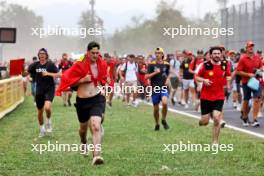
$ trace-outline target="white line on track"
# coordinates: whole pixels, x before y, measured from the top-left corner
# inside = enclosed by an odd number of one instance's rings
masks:
[[[232,125],[225,125],[225,127],[241,132],[251,135],[261,138],[263,138],[264,140],[264,135],[258,133],[243,129],[242,128],[236,127]],[[197,119],[200,119],[200,116],[194,115],[186,112],[173,109],[172,108],[168,108],[169,111],[172,112],[176,113],[190,117]],[[151,103],[147,103],[145,104],[153,106],[152,105]],[[209,122],[212,123],[212,121]]]

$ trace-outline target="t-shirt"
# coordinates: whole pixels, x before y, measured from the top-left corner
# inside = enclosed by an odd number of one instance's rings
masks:
[[[213,64],[210,60],[209,62],[203,63],[199,69],[197,75],[205,79],[208,79],[213,83],[209,86],[207,86],[203,84],[201,92],[201,99],[212,101],[220,100],[224,100],[225,98],[224,88],[227,76],[231,76],[230,67],[227,66],[226,70],[222,69],[223,66],[220,63],[219,65]],[[211,64],[211,69],[205,68],[207,67],[206,64]]]
[[[127,62],[128,63],[124,63],[121,68],[121,71],[125,71],[125,81],[137,81],[137,75],[138,67],[136,63],[134,61],[133,63]],[[125,70],[126,68],[126,72]]]
[[[248,73],[255,73],[256,69],[258,69],[262,68],[262,62],[259,56],[258,55],[254,55],[251,59],[248,55],[244,54],[242,54],[240,59],[238,63],[237,70],[238,71],[242,71]],[[242,83],[245,84],[247,83],[250,78],[248,77],[242,77]]]
[[[148,81],[149,80],[145,79],[145,74],[147,73],[143,73],[142,70],[147,70],[147,65],[145,64],[140,63],[139,65],[138,63],[139,68],[138,77],[138,79],[140,82],[141,83],[145,86],[148,85]]]
[[[170,71],[171,77],[179,77],[180,65],[181,65],[179,61],[175,59],[171,59],[170,62],[170,67],[171,65],[170,69],[172,69]]]
[[[192,60],[190,59],[187,59],[183,60],[183,61],[180,67],[183,71],[183,79],[189,79],[187,80],[193,79],[194,75],[191,73],[189,71],[190,64]]]
[[[161,87],[165,85],[165,83],[170,71],[170,64],[164,60],[162,64],[157,63],[156,61],[152,61],[148,66],[148,72],[149,74],[155,72],[155,70],[159,68],[160,69],[160,73],[157,74],[150,79],[151,85],[152,87],[157,86]]]
[[[32,66],[35,64],[35,62],[32,63],[28,66],[28,72],[29,72],[30,76],[32,78],[32,82],[36,82],[36,72],[33,72],[31,71],[32,70]],[[30,72],[31,71],[31,72]]]
[[[43,94],[46,92],[52,90],[50,89],[55,89],[55,85],[53,77],[49,76],[42,76],[42,72],[46,72],[57,73],[58,71],[58,69],[53,62],[49,61],[48,61],[43,65],[41,65],[39,61],[33,64],[29,71],[32,75],[32,73],[36,75],[35,77],[37,86],[36,87],[36,93],[39,94]]]
[[[62,71],[62,73],[63,73],[73,65],[73,63],[72,62],[67,60],[68,61],[62,60],[60,64],[59,65],[59,69],[63,70]]]
[[[109,72],[110,76],[109,74],[110,78],[111,79],[113,80],[115,75],[115,73],[116,61],[112,59],[107,63],[107,67],[111,68],[110,69]]]
[[[200,64],[204,62],[204,59],[202,58],[195,58],[194,60],[193,58],[190,64],[190,69],[194,71],[195,71]]]

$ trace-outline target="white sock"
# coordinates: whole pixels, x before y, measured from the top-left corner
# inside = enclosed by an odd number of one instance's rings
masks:
[[[47,118],[47,124],[51,124],[51,117],[49,118]]]
[[[40,131],[45,130],[45,128],[44,124],[42,125],[40,125],[40,130],[42,130]]]

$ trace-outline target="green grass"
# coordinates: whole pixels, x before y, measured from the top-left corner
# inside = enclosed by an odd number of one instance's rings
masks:
[[[106,118],[104,123],[105,133],[103,144],[103,156],[105,160],[105,165],[95,167],[91,165],[91,155],[85,158],[76,152],[47,152],[41,155],[36,152],[31,151],[32,147],[31,144],[40,143],[47,144],[50,140],[52,144],[57,141],[60,143],[79,144],[78,127],[78,122],[74,108],[66,108],[62,107],[61,99],[56,98],[53,107],[53,136],[47,137],[34,141],[38,134],[38,127],[35,109],[32,102],[32,97],[27,97],[24,103],[15,110],[0,121],[0,176],[31,175],[108,175],[114,176],[118,175],[122,176],[133,175],[214,175],[248,175],[252,176],[257,175],[261,176],[264,172],[264,140],[260,139],[225,128],[221,133],[221,143],[234,145],[234,150],[231,152],[220,152],[214,155],[209,152],[177,152],[173,154],[163,151],[164,147],[163,144],[179,144],[179,140],[185,143],[189,142],[196,144],[209,144],[211,141],[211,136],[212,126],[204,127],[198,127],[197,120],[188,117],[175,114],[169,112],[168,119],[171,129],[167,131],[162,129],[158,132],[153,131],[154,125],[152,114],[152,108],[146,105],[142,105],[138,108],[126,107],[120,101],[115,101],[112,109],[107,109]]]

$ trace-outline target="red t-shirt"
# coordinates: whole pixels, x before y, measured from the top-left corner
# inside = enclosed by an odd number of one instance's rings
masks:
[[[231,75],[230,68],[228,66],[226,70],[222,70],[221,65],[217,65],[213,64],[213,68],[212,70],[208,70],[206,69],[204,63],[200,68],[197,75],[205,79],[208,79],[213,82],[212,83],[210,86],[206,86],[203,84],[201,92],[201,99],[212,101],[220,100],[224,100],[225,98],[224,87],[226,79],[226,77]]]
[[[259,56],[258,55],[254,55],[251,59],[248,55],[244,54],[245,55],[242,55],[238,63],[237,70],[238,71],[242,71],[248,73],[254,73],[256,69],[260,69],[262,66],[262,62]],[[243,84],[247,83],[250,78],[248,77],[242,77],[242,82]]]
[[[194,69],[197,69],[200,64],[204,62],[204,59],[202,58],[196,58],[196,62],[195,59],[192,60],[190,64],[190,69],[194,71],[196,70]],[[195,66],[194,64],[195,62]]]
[[[62,69],[62,73],[63,73],[73,65],[73,63],[72,62],[67,60],[68,61],[62,60],[60,64],[59,65],[59,69]]]
[[[113,59],[112,59],[107,63],[107,67],[111,68],[110,69],[109,71],[109,75],[112,81],[113,80],[114,80],[115,75],[115,71],[116,61]]]
[[[145,79],[145,74],[143,73],[138,72],[138,79],[142,84],[143,82],[144,86],[147,86],[148,84],[148,79]],[[142,70],[146,70],[147,72],[147,65],[145,64],[138,64],[139,69]]]

